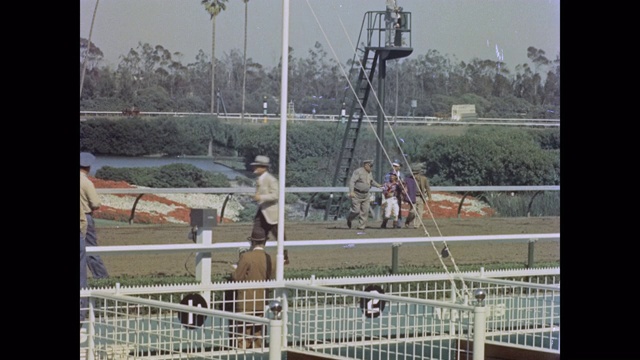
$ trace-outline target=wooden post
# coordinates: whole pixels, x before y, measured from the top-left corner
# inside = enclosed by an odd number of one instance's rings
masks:
[[[534,245],[537,240],[538,239],[529,239],[528,246],[528,257],[527,268],[532,268],[534,265]]]
[[[398,248],[403,244],[399,243],[394,243],[392,246],[392,268],[391,273],[393,274],[397,274],[398,272]]]

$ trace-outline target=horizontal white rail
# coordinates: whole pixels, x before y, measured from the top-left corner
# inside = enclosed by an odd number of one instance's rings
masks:
[[[560,126],[560,119],[533,119],[511,118],[478,118],[471,120],[453,120],[449,118],[444,118],[425,116],[421,117],[411,116],[387,116],[387,123],[442,125],[463,125],[467,124],[482,125],[507,125],[530,126]],[[233,121],[242,120],[241,113],[216,114],[193,112],[140,112],[135,116],[172,116],[176,117],[195,116],[210,116],[215,115],[220,119],[224,121]],[[309,114],[298,113],[288,118],[292,121],[301,121],[334,122],[345,121],[341,115]],[[121,111],[80,111],[80,121],[86,121],[88,117],[105,116],[113,116],[128,117]],[[281,117],[273,113],[265,115],[261,113],[251,113],[244,116],[245,121],[257,122],[272,121],[279,121]],[[377,122],[377,116],[365,116],[363,120]]]
[[[384,238],[336,239],[314,240],[286,240],[287,248],[293,247],[306,246],[357,245],[390,244],[417,243],[444,242],[477,241],[524,241],[528,242],[543,239],[560,240],[560,233],[545,233],[541,234],[521,234],[499,235],[457,236],[429,237]],[[251,245],[249,241],[242,241],[240,242],[228,242],[208,244],[174,244],[140,245],[100,246],[87,246],[86,251],[88,255],[125,255],[144,253],[148,254],[153,253],[205,252],[209,252],[216,249],[233,249],[243,247],[248,247]],[[267,241],[266,247],[277,247],[277,241]]]

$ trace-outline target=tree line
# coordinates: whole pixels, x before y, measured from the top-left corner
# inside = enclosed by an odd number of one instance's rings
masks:
[[[234,49],[212,62],[212,58],[201,49],[194,61],[185,64],[182,53],[171,51],[162,46],[142,43],[121,57],[115,68],[103,65],[103,54],[98,46],[80,37],[80,72],[87,61],[80,101],[80,110],[120,111],[133,108],[144,111],[199,112],[222,112],[221,104],[231,113],[262,113],[263,102],[267,101],[269,113],[277,113],[280,107],[278,97],[280,93],[281,63],[270,68],[246,58],[242,52]],[[425,54],[387,62],[385,113],[389,115],[439,116],[449,117],[452,104],[475,104],[478,117],[560,118],[560,56],[549,60],[544,50],[529,47],[526,53],[532,64],[518,64],[512,72],[506,62],[474,58],[466,62],[431,49]],[[297,113],[340,114],[345,95],[349,91],[347,79],[342,78],[343,71],[348,72],[352,64],[351,58],[341,65],[328,55],[320,43],[316,43],[303,58],[297,56],[293,48],[289,49],[288,96]],[[212,97],[213,74],[216,80],[215,85],[220,97]],[[416,108],[412,107],[412,100],[416,100]],[[377,88],[377,77],[372,85]],[[357,72],[352,71],[350,76],[356,76]],[[211,71],[214,62],[215,75]],[[372,101],[368,106],[375,106]]]

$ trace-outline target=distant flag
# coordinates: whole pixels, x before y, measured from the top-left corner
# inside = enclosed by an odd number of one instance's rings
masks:
[[[495,48],[496,52],[496,55],[499,61],[504,61],[503,50],[499,49],[497,43]]]

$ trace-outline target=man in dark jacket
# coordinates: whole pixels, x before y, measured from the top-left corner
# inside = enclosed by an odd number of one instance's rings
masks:
[[[419,174],[419,169],[412,169],[412,173],[405,178],[405,191],[403,194],[404,202],[410,206],[408,215],[404,227],[409,228],[416,217],[416,201],[418,189],[418,184],[415,177],[418,172]],[[418,220],[413,226],[413,228],[417,228],[420,221]]]

